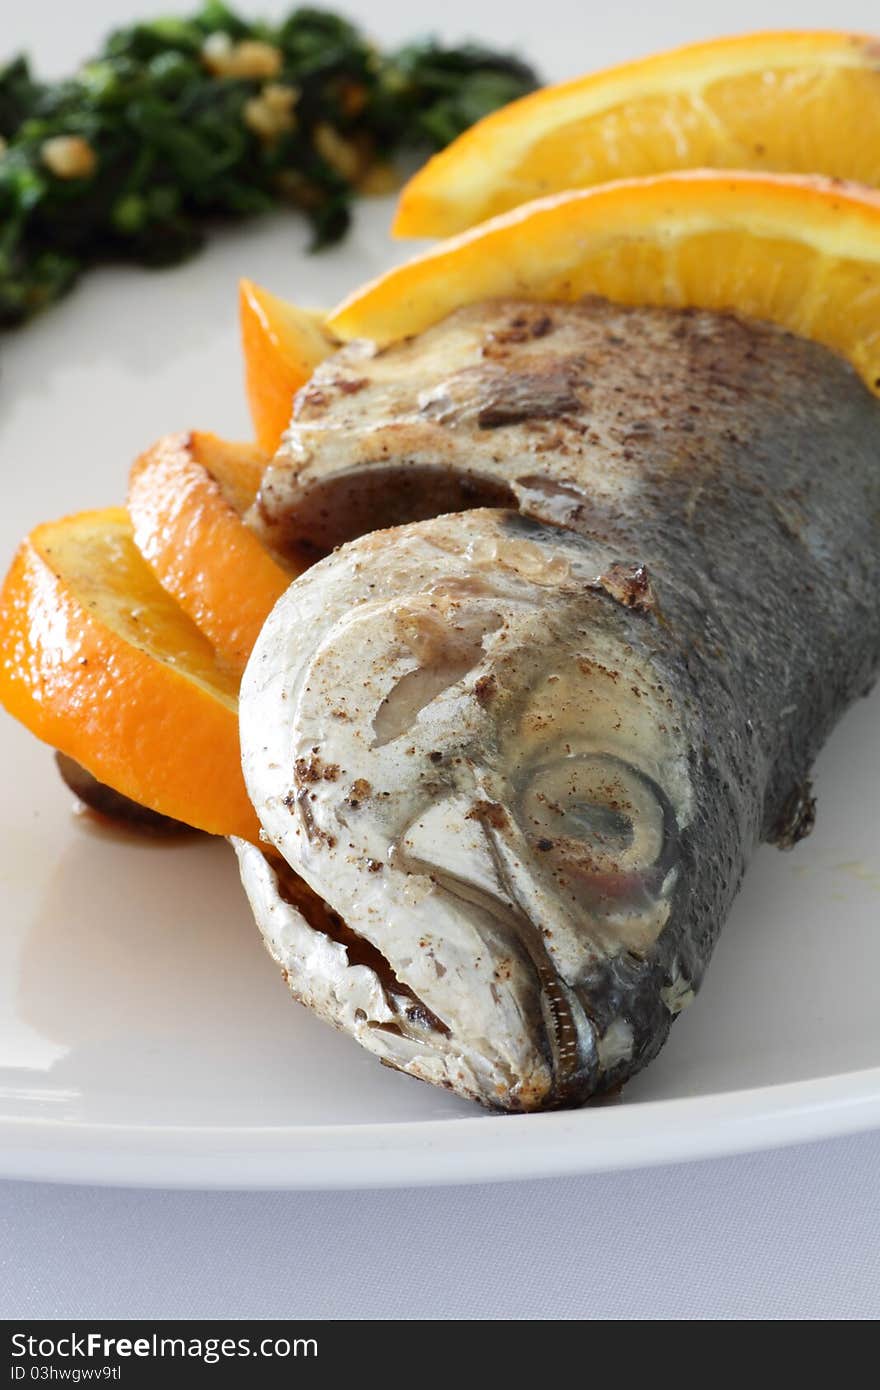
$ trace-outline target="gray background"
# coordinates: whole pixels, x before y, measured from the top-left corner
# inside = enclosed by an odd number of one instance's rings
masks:
[[[0,1185],[0,1316],[60,1318],[211,1318],[512,1319],[875,1318],[880,1314],[880,1135],[869,1135],[772,1153],[647,1171],[577,1179],[436,1190],[308,1194],[156,1193],[14,1184]]]

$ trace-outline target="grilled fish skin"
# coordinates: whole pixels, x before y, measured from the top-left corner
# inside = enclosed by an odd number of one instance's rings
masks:
[[[334,930],[297,916],[259,850],[239,846],[245,884],[273,953],[285,964],[286,932],[315,932],[315,947],[287,965],[295,992],[321,992],[320,1011],[397,1067],[505,1110],[576,1104],[627,1079],[659,1051],[674,1016],[697,988],[752,851],[762,838],[789,844],[810,826],[809,767],[841,710],[872,683],[880,656],[880,408],[847,365],[826,350],[767,326],[722,315],[614,307],[597,300],[577,306],[494,303],[462,311],[418,340],[372,357],[362,344],[325,363],[300,399],[288,442],[266,480],[261,515],[274,536],[297,538],[293,507],[326,516],[321,545],[374,522],[381,494],[364,475],[421,466],[426,491],[410,490],[406,506],[431,507],[429,478],[442,474],[507,490],[521,513],[493,508],[422,520],[363,536],[321,562],[292,585],[267,622],[244,678],[241,709],[244,770],[252,798],[272,846],[377,954],[355,965],[338,942],[332,981],[316,947]],[[347,379],[355,356],[363,378],[380,362],[382,377],[333,396],[328,383]]]

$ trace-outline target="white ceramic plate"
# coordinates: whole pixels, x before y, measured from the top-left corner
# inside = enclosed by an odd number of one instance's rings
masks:
[[[211,1186],[358,1186],[539,1176],[689,1158],[842,1133],[880,1124],[880,696],[850,711],[816,768],[820,819],[814,835],[790,854],[761,850],[724,932],[701,997],[677,1023],[665,1052],[618,1103],[569,1114],[497,1119],[387,1069],[295,1005],[259,941],[225,843],[161,845],[117,841],[76,818],[47,751],[4,716],[0,724],[0,1175],[68,1180]],[[166,430],[200,425],[239,438],[247,429],[237,348],[235,282],[244,273],[304,303],[327,303],[401,253],[386,238],[390,204],[364,208],[344,248],[316,259],[304,255],[304,236],[295,221],[281,217],[214,243],[207,256],[163,276],[106,271],[41,321],[0,344],[1,563],[5,565],[19,536],[40,519],[123,499],[128,461]],[[478,6],[470,27],[490,37],[498,31],[496,6]],[[390,5],[380,6],[386,29],[412,33],[415,24]],[[619,18],[615,52],[606,32],[604,57],[620,56],[633,46]],[[554,58],[543,29],[532,45],[549,71]],[[97,35],[111,6],[87,6]],[[575,6],[556,4],[572,25]]]

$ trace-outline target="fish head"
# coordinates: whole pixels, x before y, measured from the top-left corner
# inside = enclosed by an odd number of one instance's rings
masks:
[[[439,1060],[444,1083],[507,1109],[574,1103],[601,1087],[611,1047],[616,1064],[627,1043],[621,1019],[596,1016],[589,985],[619,959],[647,960],[673,912],[680,842],[692,802],[685,742],[654,651],[660,618],[650,581],[637,564],[588,539],[539,525],[513,513],[483,510],[374,533],[341,549],[293,584],[266,624],[244,679],[241,714],[245,776],[268,840],[355,932],[372,942],[431,1021],[421,1038],[406,1037],[404,1068],[424,1076]]]

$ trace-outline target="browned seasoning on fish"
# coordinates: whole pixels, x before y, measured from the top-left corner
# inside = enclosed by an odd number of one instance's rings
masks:
[[[262,931],[297,995],[395,1068],[511,1112],[574,1105],[616,1090],[659,1052],[673,1020],[696,992],[749,860],[761,840],[789,846],[809,831],[816,811],[808,776],[815,756],[843,709],[872,685],[880,654],[880,404],[834,353],[765,324],[710,312],[623,308],[593,299],[569,306],[496,301],[460,310],[422,335],[380,351],[351,343],[322,365],[298,400],[286,444],[266,473],[256,517],[281,549],[310,533],[323,549],[350,541],[297,580],[269,618],[243,681],[241,710],[244,774],[266,833],[344,924],[352,946],[291,914],[259,849],[239,845],[244,880]],[[290,810],[285,808],[291,755],[309,770]],[[366,382],[354,394],[328,390],[341,376]],[[326,711],[344,704],[351,718],[329,723]],[[353,940],[369,944],[369,966]]]

